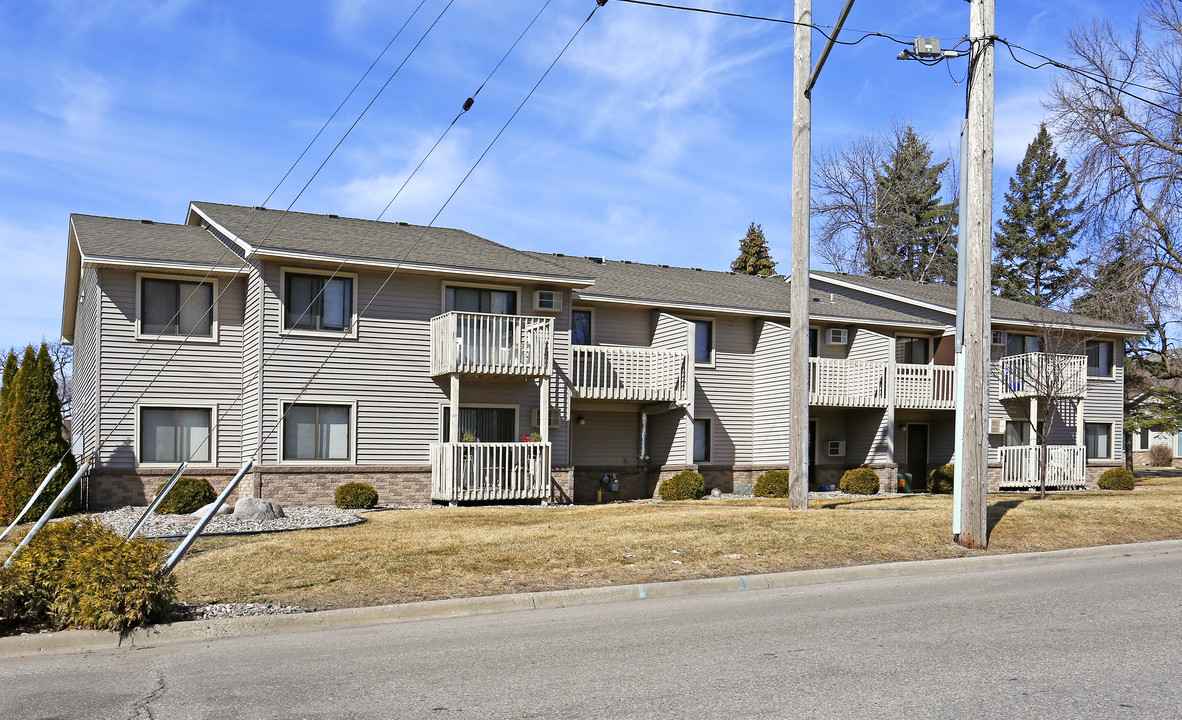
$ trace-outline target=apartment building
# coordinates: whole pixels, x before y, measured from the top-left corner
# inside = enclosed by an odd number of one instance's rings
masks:
[[[76,453],[96,456],[85,494],[92,508],[141,503],[185,460],[187,472],[223,486],[248,456],[256,462],[238,492],[295,504],[328,504],[337,485],[354,479],[374,484],[383,503],[527,501],[592,502],[652,496],[660,480],[688,467],[703,473],[709,487],[741,490],[765,470],[788,467],[789,282],[692,268],[519,251],[462,231],[193,201],[183,224],[74,215],[70,218],[62,335],[75,346],[74,423]],[[817,272],[810,274],[810,487],[828,487],[852,466],[874,467],[885,493],[905,485],[922,491],[929,470],[952,460],[954,412],[953,326],[955,288]],[[995,376],[991,381],[990,470],[994,488],[1035,485],[1038,429],[1049,442],[1048,479],[1056,487],[1084,487],[1108,467],[1122,463],[1123,344],[1137,329],[995,299],[992,334]]]

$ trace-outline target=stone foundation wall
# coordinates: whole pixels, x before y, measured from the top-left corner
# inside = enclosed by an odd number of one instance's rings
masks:
[[[1143,466],[1151,466],[1149,455],[1149,451],[1132,451],[1133,463],[1134,465]],[[1174,457],[1169,467],[1177,468],[1182,467],[1182,458]]]

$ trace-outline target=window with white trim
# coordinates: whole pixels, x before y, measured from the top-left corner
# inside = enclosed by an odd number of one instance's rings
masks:
[[[700,364],[709,364],[713,362],[714,338],[714,322],[711,320],[700,320],[693,320],[695,328],[695,363]]]
[[[139,462],[144,463],[209,463],[212,454],[211,442],[211,408],[170,407],[141,407],[139,422]]]
[[[212,337],[214,293],[213,282],[199,282],[146,276],[140,278],[139,311],[140,333],[146,335]]]
[[[571,332],[571,345],[592,345],[592,310],[576,308],[572,309]]]
[[[695,419],[693,425],[694,430],[693,445],[693,463],[705,463],[711,461],[712,436],[712,424],[710,419]]]
[[[352,325],[353,315],[353,277],[284,272],[284,330],[294,329],[320,331],[348,331]]]
[[[1084,432],[1086,455],[1087,459],[1108,459],[1112,457],[1112,425],[1105,423],[1085,423]]]
[[[1018,446],[1026,446],[1030,444],[1030,434],[1031,426],[1028,421],[1006,421],[1005,446],[1009,447]]]
[[[301,403],[284,405],[285,416],[283,422],[283,460],[350,460],[351,405],[309,404]]]
[[[1087,375],[1093,377],[1111,377],[1113,373],[1113,363],[1114,349],[1112,341],[1086,341]]]

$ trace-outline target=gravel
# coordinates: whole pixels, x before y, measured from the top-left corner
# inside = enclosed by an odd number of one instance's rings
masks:
[[[330,507],[288,507],[283,509],[287,517],[263,521],[251,521],[236,519],[230,515],[215,516],[203,531],[202,535],[259,533],[344,526],[360,523],[364,520],[352,512]],[[148,538],[172,538],[183,537],[197,524],[198,518],[188,515],[154,515],[146,522],[139,535]],[[145,510],[147,506],[128,506],[119,509],[94,514],[95,518],[124,535],[129,532]]]
[[[287,615],[314,612],[316,608],[296,606],[288,606],[269,603],[216,603],[208,604],[174,603],[171,614],[168,618],[170,622],[238,617],[273,615]]]

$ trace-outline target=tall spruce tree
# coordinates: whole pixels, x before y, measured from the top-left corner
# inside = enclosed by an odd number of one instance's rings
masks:
[[[1009,182],[1009,190],[1005,195],[1004,216],[995,232],[994,243],[996,250],[992,273],[995,292],[1002,297],[1047,307],[1052,306],[1070,293],[1080,275],[1080,269],[1071,263],[1068,256],[1076,246],[1073,239],[1082,226],[1077,217],[1083,207],[1070,188],[1071,175],[1067,172],[1065,160],[1056,153],[1050,133],[1043,122]]]
[[[16,374],[18,370],[18,361],[14,350],[10,349],[3,369],[2,382],[0,382],[0,424],[7,406],[7,399],[12,389]]]
[[[927,142],[908,125],[897,138],[877,177],[871,242],[866,251],[865,266],[870,275],[919,281],[955,282],[957,257],[955,241],[955,204],[942,202],[940,176],[948,165],[948,161],[932,164],[932,154]]]
[[[741,274],[768,276],[775,274],[776,264],[770,255],[769,249],[761,225],[752,222],[749,227],[745,236],[740,242],[739,256],[732,262],[731,271]]]

